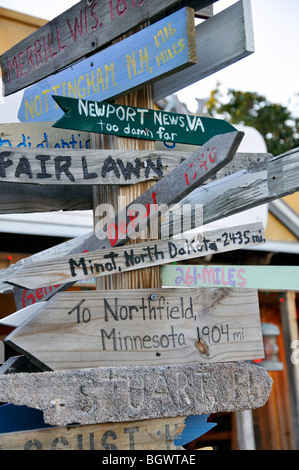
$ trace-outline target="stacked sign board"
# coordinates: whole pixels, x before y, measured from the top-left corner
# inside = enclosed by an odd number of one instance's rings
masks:
[[[91,185],[134,185],[142,181],[152,181],[151,187],[95,229],[94,233],[53,250],[54,257],[46,253],[7,271],[1,278],[8,288],[13,288],[18,309],[14,317],[1,321],[18,327],[6,339],[7,343],[47,371],[35,376],[37,380],[48,382],[44,419],[52,425],[64,426],[74,422],[93,427],[73,429],[74,439],[82,443],[84,433],[88,436],[90,448],[94,445],[94,437],[111,431],[108,422],[120,421],[119,435],[128,434],[131,450],[137,428],[141,435],[150,429],[154,442],[140,444],[140,448],[158,448],[157,439],[164,435],[171,448],[183,445],[180,436],[188,421],[177,417],[220,410],[245,409],[263,405],[271,391],[271,383],[265,371],[233,362],[264,357],[256,288],[232,290],[229,285],[188,289],[158,288],[70,293],[66,290],[80,279],[97,278],[202,257],[208,254],[255,246],[266,242],[261,223],[204,232],[195,223],[196,233],[187,234],[174,231],[155,240],[127,244],[159,220],[161,230],[172,205],[182,205],[198,191],[225,180],[221,172],[234,173],[232,162],[244,135],[223,121],[165,112],[139,106],[116,105],[111,100],[150,84],[169,86],[163,93],[171,94],[174,81],[180,87],[179,73],[188,67],[185,74],[195,81],[252,52],[250,40],[244,48],[244,37],[251,31],[250,1],[242,0],[226,11],[200,25],[203,36],[194,29],[194,8],[203,8],[212,4],[214,0],[193,0],[184,9],[180,1],[108,1],[100,3],[82,1],[3,55],[1,61],[6,95],[31,85],[25,92],[19,115],[21,121],[56,121],[51,132],[61,127],[71,132],[72,138],[57,138],[51,150],[46,130],[38,144],[29,146],[28,130],[23,126],[22,138],[9,135],[1,135],[0,170],[1,185],[19,187],[20,194],[35,185],[47,188],[46,197],[60,188],[86,187],[89,209]],[[127,156],[125,151],[94,151],[82,142],[90,132],[146,140],[197,145],[193,152],[147,152],[139,150]],[[238,38],[218,61],[215,41],[204,46],[201,39],[237,33]],[[30,374],[21,374],[30,395],[29,401],[24,388],[23,405],[39,408],[42,385],[33,391]],[[111,45],[112,41],[144,21],[152,19],[151,25]],[[9,375],[0,376],[0,398],[6,401],[10,388]],[[64,379],[73,384],[71,400],[52,395],[65,386]],[[215,378],[228,382],[219,383],[219,389],[227,391],[225,396],[215,392]],[[282,188],[272,182],[272,195],[279,198]],[[223,214],[218,208],[208,212],[218,220]],[[56,431],[42,430],[50,433],[45,440],[58,439]],[[21,399],[12,392],[9,399],[19,405]],[[60,441],[66,443],[65,430],[61,430]],[[170,426],[174,427],[174,436],[167,438]],[[10,211],[6,198],[2,212]],[[210,58],[202,66],[201,55]],[[33,443],[45,438],[36,434]],[[268,157],[263,156],[261,164],[267,165]],[[205,431],[198,427],[193,437]],[[257,383],[263,387],[263,393],[257,391]],[[237,28],[227,27],[237,21]],[[20,439],[16,433],[13,445]],[[240,51],[232,50],[238,44]]]

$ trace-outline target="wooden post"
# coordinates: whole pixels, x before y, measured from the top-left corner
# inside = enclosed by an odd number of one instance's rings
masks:
[[[161,287],[161,266],[154,266],[156,267],[111,275],[103,278],[96,278],[96,289],[99,290],[107,289],[111,290],[120,289],[132,289],[132,295],[134,295],[134,290],[144,288],[156,288]],[[94,187],[93,193],[94,229],[99,221],[97,214],[97,205],[105,203],[112,204],[116,212],[126,207],[127,205],[151,186],[154,182],[146,182],[126,187],[114,186],[102,186]],[[95,148],[114,148],[124,150],[148,149],[155,150],[156,146],[155,142],[151,141],[142,141],[138,139],[123,138],[96,134],[92,134],[91,140],[92,144]],[[120,104],[145,107],[151,109],[155,108],[152,93],[152,85],[148,85],[142,89],[120,98],[116,102]],[[147,425],[152,428],[154,424],[150,419]]]

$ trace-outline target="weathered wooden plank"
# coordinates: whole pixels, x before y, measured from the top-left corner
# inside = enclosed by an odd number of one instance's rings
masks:
[[[99,5],[97,2],[87,2],[83,0],[78,3],[39,29],[6,52],[2,54],[1,59],[2,74],[5,87],[5,95],[8,95],[48,76],[53,74],[84,57],[94,53],[122,35],[151,19],[153,20],[171,8],[180,9],[185,2],[177,0],[165,0],[161,2],[156,0],[146,1],[124,1],[106,0]],[[218,0],[190,0],[187,4],[191,7],[197,9],[206,7]]]
[[[244,170],[205,185],[205,186],[194,191],[180,202],[180,205],[187,204],[202,204],[203,211],[201,223],[206,224],[234,214],[283,197],[293,193],[299,190],[299,181],[298,177],[299,171],[299,149],[297,148],[279,156],[254,166],[248,171]]]
[[[6,343],[47,366],[49,370],[82,369],[90,367],[175,365],[259,359],[264,357],[257,290],[220,288],[205,289],[154,289],[136,290],[132,298],[132,290],[111,291],[67,292],[54,297],[42,311],[23,323],[6,338]]]
[[[169,174],[157,182],[150,188],[138,197],[115,217],[109,219],[100,224],[100,227],[95,226],[95,233],[90,236],[83,244],[76,249],[77,253],[99,249],[116,246],[125,243],[131,239],[140,236],[141,231],[151,224],[158,220],[161,214],[165,213],[171,204],[174,204],[187,194],[194,188],[201,184],[214,174],[220,168],[233,158],[244,134],[241,131],[213,137],[209,142],[183,162]],[[198,168],[198,154],[207,156],[207,166]],[[213,148],[213,159],[209,156]],[[95,215],[102,216],[101,212]],[[136,217],[136,212],[138,215],[138,220]]]
[[[252,16],[250,0],[240,0],[230,7],[215,15],[211,18],[196,26],[196,38],[197,64],[188,69],[188,72],[178,72],[153,84],[154,99],[159,100],[201,80],[206,77],[246,57],[254,52],[254,41]]]
[[[9,183],[1,182],[0,187],[0,213],[4,214],[9,213],[26,213],[52,211],[66,210],[90,210],[93,208],[92,199],[92,191],[89,186],[77,187],[75,194],[71,186],[67,185],[52,186],[51,190],[43,185],[35,185],[31,184],[21,185],[18,183]],[[260,161],[264,161],[272,157],[270,154],[238,154],[212,177],[214,180],[245,168],[249,169],[253,164]],[[176,167],[176,165],[190,156],[190,151],[187,152],[183,151],[164,151],[159,154],[151,151],[149,155],[157,155],[157,159],[161,157],[163,172],[164,175]],[[122,168],[113,164],[111,167],[111,173],[117,177]],[[131,152],[126,158],[130,159]],[[206,183],[213,180],[209,179]],[[156,157],[152,159],[155,161]]]
[[[126,248],[122,247],[117,247],[106,249],[102,246],[99,250],[83,254],[75,254],[61,257],[57,259],[38,262],[26,265],[6,280],[7,283],[27,289],[32,289],[55,285],[61,291],[61,283],[64,291],[68,284],[84,279],[149,267],[187,259],[198,258],[213,253],[224,252],[258,245],[266,242],[262,223],[256,223],[230,228],[224,233],[224,229],[194,234],[188,238],[165,240],[160,240],[130,245]],[[107,245],[107,240],[103,243]]]
[[[78,149],[90,149],[90,133],[71,131],[60,129],[54,129],[53,126],[54,122],[44,122],[42,123],[10,123],[0,124],[0,148],[16,147],[20,150],[30,148],[37,148]]]
[[[256,408],[264,406],[271,392],[272,380],[264,368],[245,362],[229,363],[193,364],[188,366],[126,367],[106,367],[78,370],[47,372],[31,374],[13,374],[0,376],[0,401],[43,410],[44,422],[56,426],[66,426],[73,422],[81,425],[186,416],[225,412]]]
[[[15,290],[15,298],[18,310],[34,302],[40,300],[46,300],[49,295],[53,295],[55,288],[40,292],[20,292],[20,290]],[[226,156],[226,162],[231,161],[232,157],[235,153],[235,147],[238,143],[238,141],[242,136],[242,134],[237,134],[234,139],[233,135],[226,134],[226,136],[218,136],[213,139],[212,146],[217,144],[224,157],[226,151],[224,150],[230,141],[231,144],[231,151]],[[92,234],[88,234],[84,239],[79,238],[71,242],[72,246],[71,252],[76,253],[87,250],[87,240],[91,250],[95,249],[99,247],[99,241],[97,237]],[[36,259],[36,257],[30,258],[15,265],[7,269],[9,270],[3,270],[0,274],[1,281],[4,281],[7,275],[10,276],[17,270],[22,269],[23,265]],[[57,254],[65,254],[69,249],[69,243],[60,245],[57,247],[58,251],[56,255],[56,248],[47,252],[47,251],[41,254],[43,260],[46,256],[57,256]],[[178,176],[180,171],[184,174],[186,167],[182,164],[175,170]],[[172,189],[176,188],[174,198],[180,197],[178,191],[178,186],[170,182]],[[221,164],[214,167],[216,173],[220,170]],[[151,201],[152,195],[150,191],[149,194],[149,201],[143,200],[143,202],[147,203]],[[209,175],[203,175],[202,182],[204,182],[206,177],[208,179]],[[204,146],[201,150],[201,152],[209,148]],[[169,195],[168,193],[166,201],[170,202]],[[0,187],[0,190],[3,185],[10,185],[7,183],[3,183]],[[168,179],[170,175],[164,177],[164,181]],[[195,179],[191,184],[197,184]],[[162,195],[162,202],[165,201],[163,194]],[[2,291],[6,289],[2,284]],[[165,206],[161,208],[165,211]],[[188,166],[187,162],[187,170],[189,170]],[[192,155],[187,158],[192,158]],[[190,164],[189,160],[186,160]],[[223,149],[221,150],[222,145]],[[212,172],[210,176],[212,176]],[[198,174],[199,178],[200,174]]]
[[[105,451],[126,450],[130,451],[145,450],[178,450],[183,449],[179,443],[180,439],[179,436],[186,426],[186,417],[162,418],[155,420],[145,420],[134,422],[99,424],[80,426],[70,426],[61,428],[53,427],[20,432],[11,432],[7,434],[0,434],[0,450],[28,450],[51,451],[57,450],[70,451],[82,451],[86,450],[95,451],[100,450]],[[197,428],[198,432],[193,432],[194,439],[200,436],[203,430],[206,432],[213,427],[213,423],[208,423]],[[109,457],[101,457],[101,463],[105,464],[109,463]],[[132,460],[125,461],[134,464],[136,457],[132,456]],[[179,442],[174,445],[174,441]]]
[[[57,185],[95,185],[104,184],[125,185],[134,184],[146,181],[162,179],[166,175],[179,166],[182,161],[191,156],[190,152],[186,153],[177,151],[171,152],[167,151],[133,150],[129,152],[122,150],[86,150],[36,149],[32,148],[26,149],[8,148],[0,151],[0,183],[12,182],[20,184]],[[235,171],[236,167],[232,162],[225,171]]]
[[[64,185],[51,187],[28,184],[21,185],[17,183],[9,183],[1,182],[0,187],[0,213],[5,214],[58,211],[63,210],[67,211],[84,210],[88,210],[92,208],[92,189],[88,186],[84,186],[80,187],[80,191],[74,191],[74,187]]]
[[[65,113],[53,126],[54,128],[74,129],[89,132],[135,138],[142,140],[146,140],[159,141],[173,143],[178,142],[186,144],[202,145],[214,136],[236,131],[236,128],[224,120],[207,117],[202,117],[194,115],[176,113],[130,106],[118,105],[105,102],[92,101],[79,99],[69,98],[61,96],[53,96],[54,99]]]
[[[199,287],[222,287],[232,289],[234,288],[282,291],[299,291],[299,267],[295,266],[281,266],[269,265],[265,266],[241,265],[238,266],[228,265],[221,266],[217,265],[181,265],[179,266],[170,265],[162,267],[162,287],[180,287],[184,288]]]
[[[32,121],[47,121],[59,118],[62,114],[50,95],[65,95],[104,101],[121,96],[155,81],[160,78],[192,65],[196,62],[194,12],[191,8],[184,8],[136,33],[84,60],[47,78],[25,90],[18,116],[21,122]]]

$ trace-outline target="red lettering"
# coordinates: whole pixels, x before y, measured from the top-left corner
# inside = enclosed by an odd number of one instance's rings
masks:
[[[36,300],[33,294],[32,293],[30,294],[26,297],[27,290],[24,290],[23,293],[22,300],[23,306],[24,308],[28,306],[26,303],[26,302],[29,298],[30,301],[32,299],[33,300],[32,304],[35,304],[36,302]]]
[[[57,41],[59,49],[59,52],[65,49],[66,49],[67,46],[66,45],[62,46],[61,47],[60,39],[60,35],[59,28],[58,25],[56,29],[57,37]]]
[[[72,36],[75,42],[76,40],[77,42],[77,30],[80,35],[82,39],[83,37],[83,13],[81,9],[80,14],[80,23],[76,16],[75,21],[74,30],[69,19],[67,19],[67,22]]]
[[[152,198],[154,203],[155,209],[158,210],[158,207],[156,199],[156,194],[154,191],[152,194]]]
[[[36,295],[37,299],[42,299],[44,295],[43,292],[42,288],[40,288],[36,290]]]
[[[244,277],[239,273],[245,273],[245,270],[242,268],[237,271],[237,277],[243,282],[239,282],[238,285],[240,287],[245,287],[246,285],[246,279],[244,279]]]
[[[54,52],[53,54],[51,46],[52,40],[51,34],[49,32],[48,34],[48,41],[50,55],[52,60],[57,54],[57,52]]]
[[[48,56],[47,49],[47,45],[45,36],[43,36],[44,49],[45,55],[45,59],[47,63],[48,61]]]
[[[125,221],[121,221],[119,225],[120,230],[122,234],[126,234],[127,232],[127,226]]]
[[[40,41],[38,40],[36,40],[34,45],[35,49],[36,61],[37,66],[39,66],[39,60],[37,59],[41,59],[40,60],[41,65],[43,62],[41,55],[41,51],[42,47]]]
[[[108,227],[107,229],[109,237],[110,242],[112,247],[114,247],[118,239],[118,228],[116,224],[115,223],[111,223]],[[115,237],[113,238],[111,231],[111,227],[112,229],[114,225]]]
[[[31,70],[31,64],[34,71],[35,67],[32,57],[33,53],[33,48],[30,46],[28,46],[27,49],[27,58],[29,69],[29,73]]]
[[[98,28],[99,23],[99,19],[95,12],[94,11],[95,7],[99,4],[95,3],[94,3],[91,10],[91,15],[96,21],[96,23],[95,24],[91,26],[91,30],[94,31]]]
[[[122,16],[125,12],[127,9],[127,7],[126,0],[117,0],[117,12],[118,16]],[[122,4],[122,8],[121,6]]]
[[[130,222],[132,225],[133,229],[135,229],[135,224],[132,222],[137,218],[138,214],[137,211],[133,212],[134,211],[130,211],[128,215],[129,215],[130,221]]]
[[[147,211],[145,215],[144,213],[143,216],[141,217],[146,218],[149,216],[150,212],[150,205],[151,204],[147,203],[146,206]]]
[[[212,153],[210,155],[209,153],[209,159],[211,163],[214,163],[216,159],[216,153],[215,148],[212,148],[213,155],[214,153],[214,157],[212,160]]]
[[[24,51],[21,51],[18,55],[19,64],[19,68],[21,73],[21,77],[25,76],[26,74],[26,72],[23,72],[22,69],[24,68],[25,64],[26,63],[22,62],[22,56],[24,53]]]
[[[16,74],[17,79],[19,79],[19,73],[18,68],[17,59],[18,58],[14,57],[12,63],[11,62],[9,59],[7,62],[8,69],[9,83],[11,82],[11,71],[14,67],[15,68]]]
[[[113,9],[112,0],[109,0],[110,8],[110,16],[112,21],[114,20]]]

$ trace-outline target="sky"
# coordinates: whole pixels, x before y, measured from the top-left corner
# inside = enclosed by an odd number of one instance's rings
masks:
[[[251,0],[255,46],[255,52],[249,56],[230,66],[178,92],[179,99],[186,104],[191,112],[195,112],[197,107],[195,98],[206,99],[219,81],[223,96],[229,88],[244,91],[256,92],[266,97],[270,102],[282,104],[290,108],[295,116],[299,116],[299,30],[298,26],[299,10],[299,0]],[[48,20],[51,20],[78,2],[78,0],[53,0],[49,1],[31,0],[0,0],[0,7],[7,8]],[[219,0],[214,3],[214,10],[215,14],[237,2],[237,0]]]

